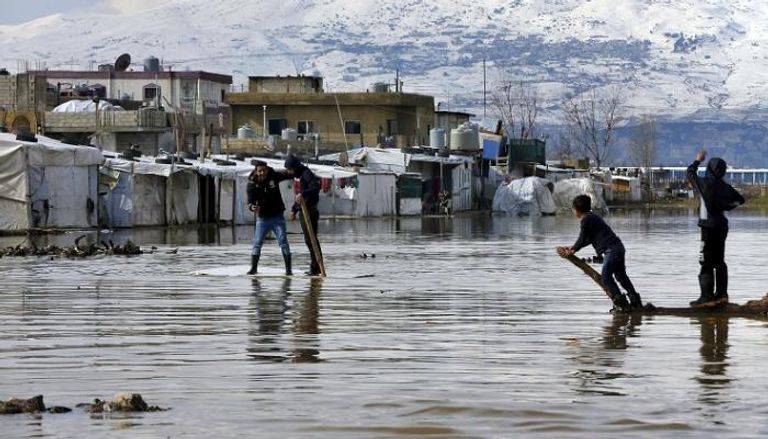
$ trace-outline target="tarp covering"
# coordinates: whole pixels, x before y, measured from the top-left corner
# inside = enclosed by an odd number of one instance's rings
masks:
[[[607,206],[601,194],[601,190],[593,180],[589,178],[576,178],[563,180],[556,182],[554,186],[553,197],[558,209],[563,210],[570,210],[573,200],[576,196],[584,194],[589,195],[592,201],[592,207],[594,211],[603,212],[607,212]]]
[[[52,110],[54,112],[95,112],[96,108],[96,103],[89,99],[83,100],[71,100],[59,105]],[[122,107],[114,105],[105,100],[98,100],[98,107],[99,111],[125,111]]]
[[[68,145],[42,136],[38,136],[38,142],[17,141],[11,133],[0,133],[0,230],[23,230],[36,227],[44,228],[49,227],[61,228],[88,227],[97,225],[96,202],[97,198],[98,166],[103,160],[100,150],[91,147]]]
[[[499,212],[503,212],[520,216],[539,216],[543,214],[552,214],[556,213],[557,207],[548,186],[549,181],[538,177],[528,177],[526,178],[513,180],[508,183],[503,183],[498,187],[493,200],[493,210]]]

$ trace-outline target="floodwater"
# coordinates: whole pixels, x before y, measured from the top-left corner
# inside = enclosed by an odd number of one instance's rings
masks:
[[[520,219],[501,216],[476,215],[451,218],[321,222],[322,242],[330,276],[323,280],[303,278],[194,277],[192,271],[248,262],[249,229],[147,229],[100,235],[121,244],[128,238],[144,246],[157,245],[157,253],[133,257],[101,257],[84,260],[0,258],[0,399],[44,394],[47,405],[71,406],[124,391],[140,392],[149,403],[172,409],[164,412],[129,415],[88,415],[77,409],[68,414],[2,416],[2,437],[119,438],[195,437],[350,438],[667,437],[763,437],[768,435],[768,375],[764,372],[768,350],[768,327],[764,321],[612,316],[605,295],[575,267],[554,255],[554,246],[574,242],[579,224],[571,217]],[[680,306],[697,297],[698,235],[694,212],[614,213],[609,219],[628,247],[629,273],[645,299],[659,305]],[[733,302],[761,297],[767,290],[768,217],[744,213],[733,216],[727,250]],[[299,234],[290,234],[297,272],[306,268],[307,252]],[[281,266],[277,244],[268,240],[262,258],[264,266]],[[43,242],[70,243],[78,234],[37,238]],[[1,238],[0,246],[18,243],[24,238]]]

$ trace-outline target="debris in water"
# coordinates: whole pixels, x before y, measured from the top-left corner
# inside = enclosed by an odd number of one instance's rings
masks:
[[[0,401],[0,414],[9,414],[32,413],[39,413],[45,411],[45,407],[42,394],[28,399],[22,399],[12,398],[6,401]]]
[[[155,406],[150,406],[145,402],[140,394],[133,393],[122,392],[115,395],[113,401],[104,401],[97,398],[92,403],[78,404],[78,407],[83,407],[86,412],[95,413],[124,412],[151,412],[168,410]]]
[[[82,235],[74,240],[74,247],[60,247],[53,245],[49,245],[42,247],[38,247],[33,244],[29,247],[18,245],[14,247],[8,247],[0,250],[0,257],[5,256],[23,257],[32,256],[59,256],[71,258],[78,258],[99,255],[139,255],[144,253],[141,248],[129,240],[124,246],[114,244],[111,240],[108,242],[101,241],[101,244],[92,244],[85,246],[80,246],[79,243],[86,235]]]

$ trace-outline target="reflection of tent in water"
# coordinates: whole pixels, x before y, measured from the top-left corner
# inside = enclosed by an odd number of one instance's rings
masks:
[[[39,227],[89,227],[97,225],[96,201],[97,197],[98,167],[103,158],[98,148],[68,145],[43,137],[38,137],[38,142],[17,141],[15,135],[0,132],[0,230],[22,230]]]

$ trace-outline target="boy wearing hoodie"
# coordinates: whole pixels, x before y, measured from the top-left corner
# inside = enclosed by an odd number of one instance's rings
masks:
[[[318,233],[318,228],[319,214],[318,207],[320,188],[319,178],[295,156],[291,155],[285,160],[284,166],[287,175],[299,180],[300,190],[295,198],[296,202],[293,205],[289,219],[293,222],[296,218],[297,214],[301,214],[301,209],[300,204],[303,200],[306,206],[312,230],[307,230],[305,222],[302,217],[300,223],[305,239],[305,243],[310,251],[311,259],[310,269],[305,273],[306,275],[315,276],[320,274],[320,266],[317,258],[322,256],[322,251],[319,246]],[[315,255],[312,246],[310,233],[314,234],[315,239],[318,244],[318,249],[321,255]]]
[[[727,285],[728,281],[727,265],[724,260],[725,244],[729,228],[727,219],[723,212],[731,210],[745,202],[744,198],[731,186],[723,180],[727,167],[726,163],[723,159],[715,157],[711,158],[707,165],[705,178],[699,177],[697,172],[700,164],[706,157],[706,152],[702,150],[697,155],[693,162],[687,169],[687,179],[691,185],[700,197],[700,208],[698,224],[701,229],[700,262],[701,267],[699,278],[701,294],[697,300],[690,302],[691,307],[710,307],[728,303]]]
[[[608,289],[615,308],[621,311],[629,311],[642,308],[641,298],[634,287],[626,272],[625,259],[626,250],[622,242],[607,223],[591,210],[591,198],[587,195],[579,195],[573,199],[572,210],[581,223],[580,235],[572,247],[560,247],[556,250],[562,256],[571,256],[583,248],[591,244],[599,256],[604,256],[604,260],[601,275],[601,279]],[[617,284],[617,280],[627,292],[626,298]]]

